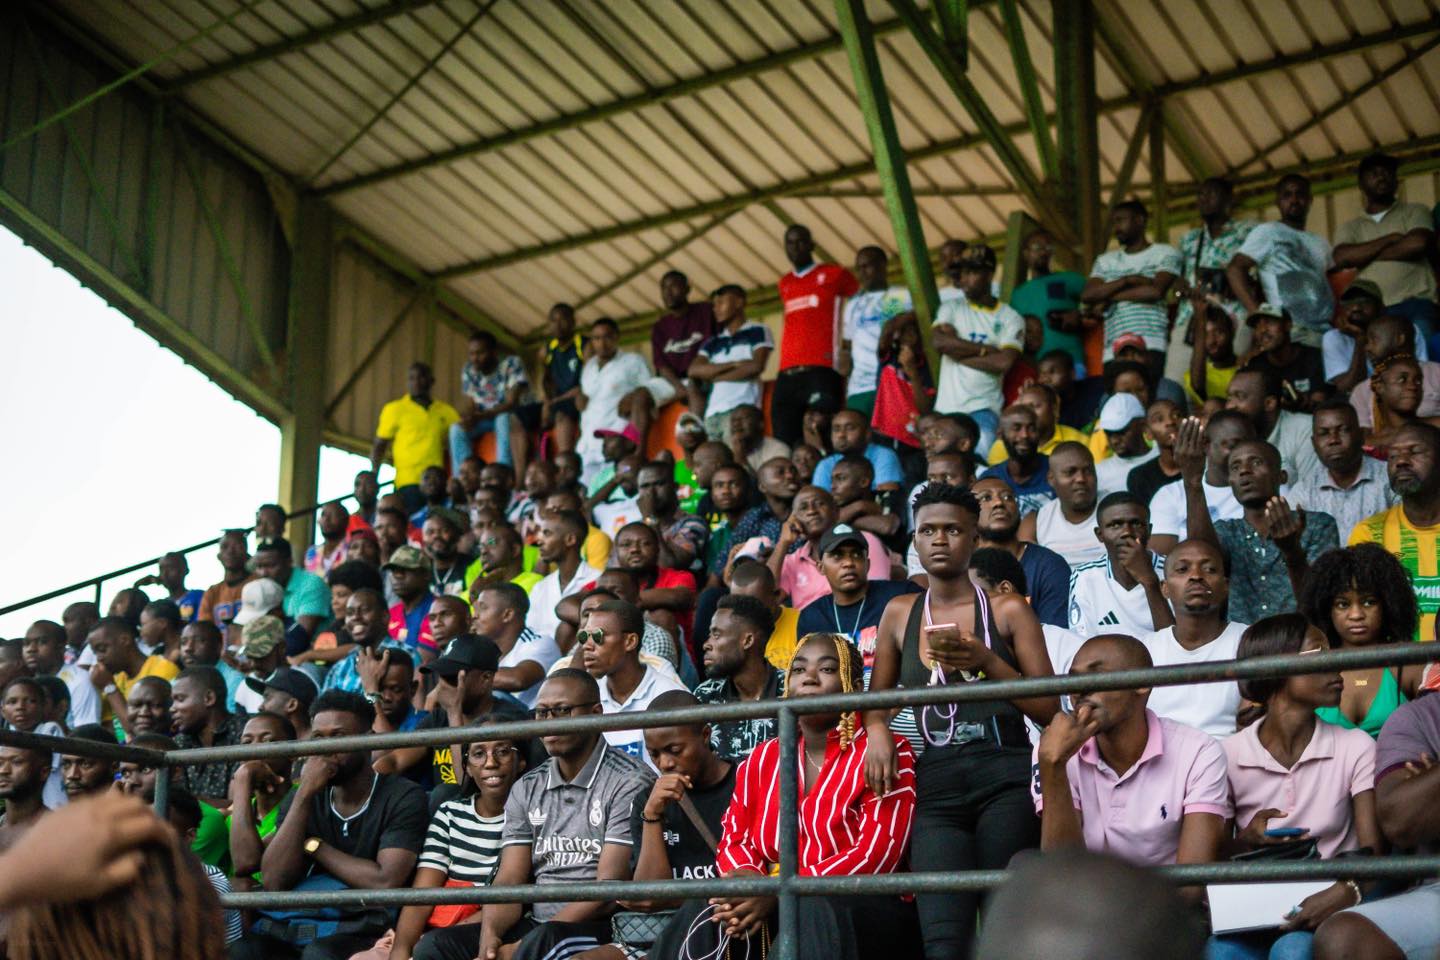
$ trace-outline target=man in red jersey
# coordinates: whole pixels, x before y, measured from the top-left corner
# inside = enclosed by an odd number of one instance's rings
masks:
[[[785,253],[794,268],[777,282],[783,306],[783,324],[778,375],[772,402],[772,426],[774,436],[792,447],[801,438],[804,412],[818,396],[828,398],[834,410],[844,404],[845,378],[835,369],[838,356],[841,310],[844,299],[859,292],[858,280],[846,269],[834,264],[816,264],[813,257],[814,244],[809,228],[794,223],[784,233]]]

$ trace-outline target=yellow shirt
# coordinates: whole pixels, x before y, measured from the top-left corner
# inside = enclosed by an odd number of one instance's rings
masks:
[[[151,654],[144,662],[140,671],[133,677],[126,673],[120,673],[113,676],[114,685],[123,698],[127,699],[130,690],[139,679],[152,676],[158,677],[171,682],[181,670],[178,666],[160,654]],[[102,721],[108,723],[114,715],[107,701],[102,710]]]
[[[793,608],[783,607],[779,615],[766,647],[765,655],[768,662],[782,671],[788,671],[798,643],[797,632],[799,611]]]
[[[1238,371],[1238,365],[1222,369],[1207,361],[1205,368],[1205,383],[1208,399],[1218,399],[1223,402],[1227,396],[1230,382]],[[1190,371],[1184,373],[1183,384],[1186,394],[1192,405],[1197,407],[1204,402],[1193,389]]]
[[[1395,555],[1410,577],[1420,613],[1417,640],[1430,641],[1434,639],[1436,614],[1440,607],[1440,565],[1437,561],[1437,541],[1440,537],[1440,526],[1416,527],[1405,518],[1402,503],[1374,515],[1355,525],[1349,537],[1349,544],[1376,543]]]
[[[396,488],[418,484],[424,469],[433,466],[444,466],[449,427],[460,419],[458,412],[450,404],[433,399],[428,407],[421,406],[408,395],[384,404],[376,431],[376,437],[392,441],[392,457],[396,472],[395,483]]]
[[[592,525],[588,529],[586,538],[582,546],[582,554],[586,563],[599,570],[604,570],[607,566],[612,546],[611,538],[600,529]]]
[[[1087,445],[1089,439],[1082,431],[1066,425],[1057,423],[1053,434],[1049,441],[1039,447],[1038,452],[1047,456],[1051,454],[1056,446],[1063,442],[1072,441]],[[997,440],[990,449],[988,455],[988,464],[995,465],[1004,462],[1008,457],[1002,440]]]

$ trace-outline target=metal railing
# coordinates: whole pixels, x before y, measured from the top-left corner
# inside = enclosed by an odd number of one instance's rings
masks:
[[[105,583],[126,575],[157,566],[162,559],[163,555],[106,572],[48,592],[0,607],[0,616],[40,604],[93,587],[95,605],[99,606],[101,602],[101,589]],[[353,499],[353,493],[323,501],[311,506],[287,512],[287,519],[303,518],[315,514],[328,504]],[[224,534],[177,550],[166,552],[186,555],[219,545]],[[253,526],[231,528],[249,533],[253,531]],[[392,485],[393,481],[388,480],[378,485],[379,489]]]
[[[562,733],[591,733],[771,717],[778,718],[781,770],[794,770],[798,764],[798,717],[809,714],[1048,696],[1320,673],[1380,666],[1401,666],[1440,660],[1440,643],[1415,643],[1079,675],[1069,675],[690,707],[673,710],[586,716],[313,740],[158,751],[0,730],[0,742],[69,754],[140,763],[157,769],[155,805],[161,813],[167,805],[172,767],[188,764],[286,758],[400,747],[435,746]],[[1007,879],[1006,870],[986,870],[834,877],[798,877],[798,778],[783,775],[780,780],[780,859],[778,876],[740,876],[698,880],[600,881],[457,888],[232,893],[221,900],[232,908],[354,907],[656,899],[671,900],[713,896],[773,896],[778,900],[777,934],[772,953],[780,960],[794,960],[797,898],[803,896],[956,892],[992,888]],[[1156,875],[1176,884],[1331,879],[1395,879],[1440,876],[1440,856],[1390,856],[1318,861],[1227,862],[1153,868]]]

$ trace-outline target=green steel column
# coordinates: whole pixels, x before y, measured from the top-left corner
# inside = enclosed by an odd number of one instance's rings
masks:
[[[1165,128],[1163,115],[1157,110],[1149,119],[1149,154],[1152,197],[1150,216],[1152,238],[1157,242],[1169,243],[1169,222],[1168,209],[1170,201],[1166,177],[1165,148]]]
[[[292,259],[286,358],[287,412],[281,419],[281,457],[278,502],[288,509],[304,508],[317,502],[319,459],[324,435],[327,337],[330,320],[330,293],[333,253],[333,220],[322,202],[308,196],[300,200]],[[307,516],[291,522],[287,535],[296,549],[301,551],[311,543],[315,517]]]
[[[1095,239],[1101,235],[1099,183],[1096,76],[1095,61],[1095,13],[1092,0],[1052,0],[1057,111],[1057,131],[1061,200],[1080,239],[1079,253],[1087,267],[1098,253]]]
[[[928,333],[939,307],[938,293],[907,171],[905,154],[900,145],[876,49],[874,31],[866,13],[863,0],[835,0],[839,25],[854,77],[857,95],[864,117],[874,156],[874,162],[894,231],[898,253],[915,306],[921,334],[932,370],[938,370],[939,363]]]

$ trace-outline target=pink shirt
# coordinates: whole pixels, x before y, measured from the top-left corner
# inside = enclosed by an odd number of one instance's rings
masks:
[[[1320,719],[1312,737],[1294,766],[1287,771],[1258,740],[1259,721],[1221,741],[1229,763],[1229,781],[1237,829],[1245,828],[1259,809],[1273,808],[1288,812],[1287,816],[1269,820],[1269,828],[1294,827],[1306,828],[1317,841],[1322,859],[1359,847],[1354,825],[1352,797],[1374,788],[1376,742],[1360,729],[1346,729]]]
[[[1231,815],[1225,753],[1213,737],[1197,729],[1160,717],[1147,709],[1148,739],[1140,759],[1120,777],[1102,759],[1096,740],[1091,738],[1067,764],[1073,802],[1081,818],[1086,848],[1106,852],[1142,866],[1175,863],[1184,814],[1212,814],[1225,818]],[[1039,781],[1037,745],[1032,776],[1032,794],[1037,812],[1044,810]]]
[[[1422,399],[1416,415],[1423,417],[1440,415],[1440,363],[1433,361],[1420,361],[1419,365],[1422,373]],[[1369,377],[1361,380],[1351,391],[1350,401],[1356,412],[1360,426],[1373,429],[1374,423],[1373,390]]]
[[[800,610],[817,598],[830,594],[831,588],[817,560],[811,555],[809,543],[783,558],[779,588],[788,592],[791,599],[789,606]],[[862,531],[867,543],[869,566],[867,580],[891,580],[891,567],[889,551],[874,534]]]

